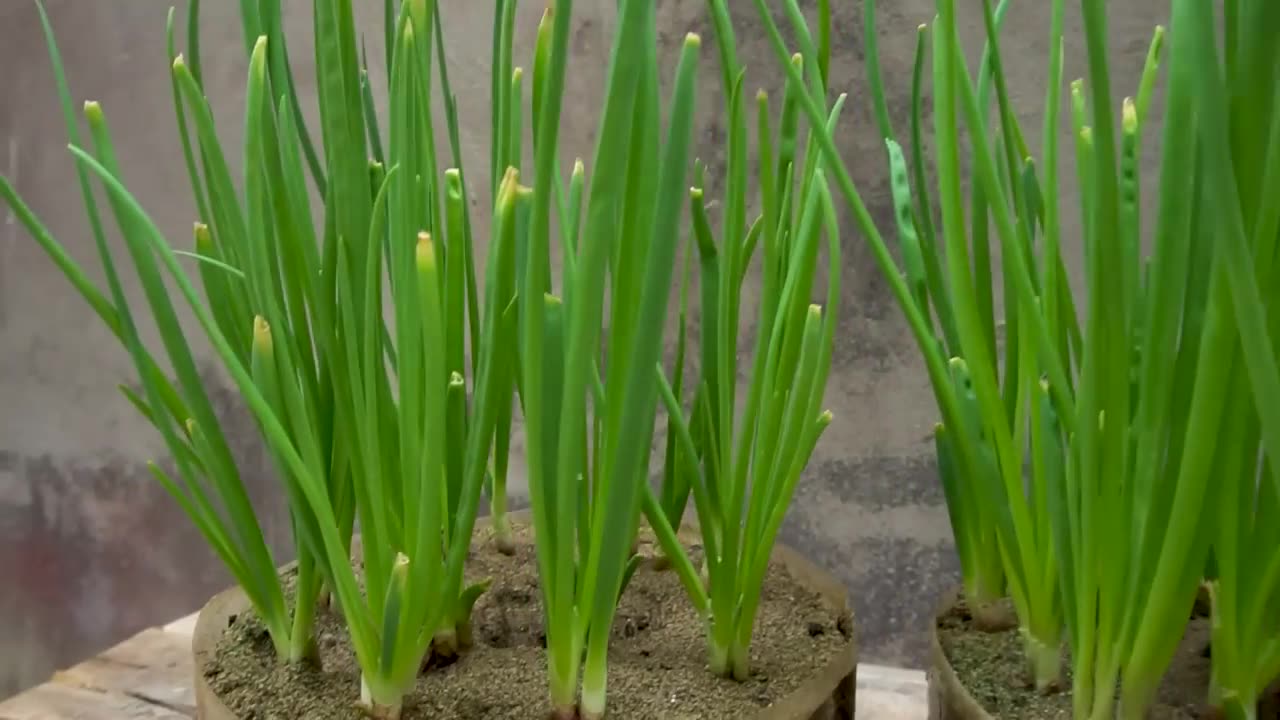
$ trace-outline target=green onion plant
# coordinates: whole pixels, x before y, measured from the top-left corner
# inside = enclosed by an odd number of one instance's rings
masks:
[[[1106,9],[1103,0],[1081,0],[1089,74],[1070,86],[1087,301],[1078,318],[1063,270],[1058,179],[1059,108],[1068,91],[1062,81],[1064,2],[1052,3],[1043,182],[1039,178],[1003,89],[997,30],[1000,12],[983,3],[988,46],[976,86],[965,64],[953,0],[940,0],[933,28],[936,155],[942,221],[939,247],[923,171],[918,98],[913,104],[914,192],[898,145],[888,142],[905,273],[894,261],[838,156],[829,132],[817,140],[922,350],[943,418],[939,457],[967,582],[983,571],[991,537],[1025,632],[1038,632],[1037,606],[1060,613],[1071,650],[1075,718],[1144,717],[1182,635],[1209,551],[1214,553],[1213,699],[1232,717],[1254,717],[1257,694],[1276,677],[1274,529],[1269,523],[1280,487],[1271,462],[1280,448],[1272,275],[1276,260],[1277,212],[1265,201],[1276,177],[1275,50],[1264,40],[1279,20],[1269,3],[1240,0],[1222,5],[1174,0],[1169,35],[1158,29],[1136,94],[1115,113],[1108,63]],[[1169,59],[1154,222],[1144,221],[1139,158],[1162,49]],[[996,372],[987,239],[991,220],[1000,243],[1006,306],[1003,396]],[[973,173],[968,223],[964,214],[958,145],[960,124],[967,128]],[[756,0],[778,56],[794,82],[800,77],[762,0]],[[823,118],[824,98],[813,92],[801,102],[811,122]],[[983,88],[994,82],[998,123],[990,123]],[[1030,481],[1023,483],[1021,462],[1031,465]],[[881,127],[890,138],[887,112],[880,111]]]
[[[1179,465],[1165,465],[1166,473],[1178,472],[1179,484],[1171,498],[1173,524],[1164,532],[1149,526],[1146,552],[1159,553],[1151,583],[1189,583],[1176,565],[1176,538],[1189,536],[1193,552],[1200,552],[1207,529],[1212,555],[1212,680],[1210,702],[1231,719],[1253,719],[1262,693],[1280,678],[1280,627],[1276,623],[1276,603],[1280,601],[1280,476],[1275,468],[1280,457],[1280,379],[1276,359],[1280,330],[1276,291],[1280,211],[1274,199],[1280,195],[1280,52],[1274,41],[1280,10],[1274,4],[1248,0],[1216,6],[1179,0],[1172,3],[1169,107],[1166,111],[1166,153],[1174,142],[1184,143],[1183,178],[1161,176],[1161,201],[1188,202],[1190,211],[1161,206],[1170,259],[1190,264],[1188,288],[1164,288],[1175,298],[1185,292],[1184,311],[1203,327],[1197,356],[1164,371],[1173,375],[1175,432],[1185,424]],[[1147,614],[1132,632],[1140,671],[1156,666],[1171,652],[1155,628],[1163,611],[1173,615],[1186,605],[1180,596],[1157,598],[1152,588]],[[1152,676],[1140,675],[1138,684],[1126,681],[1121,704],[1143,705],[1151,692]],[[1189,332],[1185,318],[1179,332]]]
[[[343,473],[333,465],[326,465],[306,490],[294,483],[289,485],[290,511],[299,558],[293,608],[288,607],[284,585],[211,402],[171,303],[162,273],[179,267],[178,256],[197,256],[210,295],[232,297],[228,287],[235,287],[234,303],[218,305],[216,320],[210,312],[201,316],[216,331],[220,349],[236,359],[239,381],[250,385],[256,333],[269,353],[272,342],[265,318],[257,322],[248,301],[249,274],[212,254],[212,231],[206,221],[195,224],[195,253],[168,249],[158,254],[152,243],[158,237],[149,221],[117,179],[118,170],[104,112],[96,102],[85,103],[83,117],[89,128],[89,144],[84,142],[53,31],[42,4],[37,4],[54,72],[89,222],[108,287],[104,293],[26,205],[8,180],[0,177],[0,193],[21,222],[130,355],[138,374],[138,390],[122,385],[121,392],[162,435],[173,459],[172,470],[150,462],[151,472],[174,497],[245,592],[268,631],[280,660],[294,662],[315,658],[312,625],[321,576],[318,544],[304,548],[300,535],[315,526],[317,511],[330,519],[334,547],[348,547],[354,509]],[[137,321],[127,299],[92,185],[95,180],[105,180],[106,200],[118,224],[161,338],[164,356],[155,355],[140,339]],[[227,213],[233,203],[241,214],[222,216],[226,223],[240,222],[236,237],[244,238],[244,218],[237,199],[223,194],[229,178],[220,151],[208,163],[210,200],[199,194],[202,217],[212,221],[211,202]],[[175,64],[174,98],[180,98],[184,85],[195,85],[198,71],[181,62]],[[316,424],[308,429],[318,436],[332,435],[333,427]],[[174,32],[171,13],[168,33],[171,56]],[[281,437],[286,431],[276,419],[274,430]],[[258,393],[254,399],[262,410],[266,400]],[[172,378],[162,368],[162,361],[172,366]],[[206,113],[196,119],[206,126],[210,119]],[[316,395],[311,402],[326,402]]]
[[[1073,661],[1075,716],[1144,718],[1178,645],[1210,551],[1213,555],[1213,700],[1231,717],[1253,718],[1260,691],[1276,678],[1275,578],[1265,577],[1277,544],[1271,518],[1280,486],[1272,466],[1280,445],[1273,289],[1278,212],[1263,201],[1276,173],[1266,163],[1276,158],[1280,122],[1271,108],[1279,55],[1264,39],[1280,18],[1266,2],[1224,2],[1222,16],[1211,3],[1172,1],[1156,218],[1149,235],[1150,255],[1144,258],[1138,152],[1154,81],[1145,76],[1135,99],[1123,102],[1118,123],[1110,99],[1104,3],[1082,3],[1090,61],[1087,83],[1073,85],[1080,176],[1089,301],[1074,423],[1060,423],[1061,409],[1046,405],[1044,435],[1067,448],[1065,471],[1052,505]]]
[[[660,371],[660,388],[674,442],[668,447],[661,501],[646,496],[645,512],[697,609],[706,619],[710,671],[744,681],[749,675],[752,631],[773,547],[799,478],[832,414],[821,410],[831,359],[839,296],[840,243],[834,205],[822,168],[823,162],[797,114],[797,99],[808,90],[792,82],[786,87],[777,135],[773,130],[768,98],[762,91],[756,97],[759,212],[748,225],[748,127],[743,99],[743,76],[727,5],[723,0],[708,2],[717,38],[729,129],[722,218],[718,234],[709,220],[701,167],[689,196],[699,269],[699,376],[692,379],[692,407],[688,415],[681,405],[683,344],[678,346],[674,384]],[[737,397],[739,320],[742,313],[741,290],[758,247],[760,251],[761,289],[755,351],[749,371],[745,404]],[[678,526],[691,491],[704,551],[704,579],[694,576],[692,563],[666,525]],[[826,309],[810,303],[824,234],[827,247]],[[808,81],[816,92],[826,92],[826,75],[811,64]],[[829,57],[829,32],[822,32],[821,49],[807,48],[816,57]],[[844,98],[839,99],[824,124],[833,129]],[[829,28],[830,5],[819,2],[824,29]]]
[[[626,0],[620,4],[594,160],[588,180],[582,165],[576,165],[566,193],[557,169],[556,155],[572,3],[560,1],[540,37],[534,73],[534,186],[521,192],[529,204],[527,235],[518,241],[518,386],[525,424],[528,474],[546,626],[550,699],[556,718],[598,718],[605,715],[608,641],[617,600],[636,563],[632,553],[644,498],[657,502],[648,483],[648,461],[658,395],[658,375],[688,175],[699,39],[690,34],[682,46],[665,123],[658,88],[656,10],[652,2]],[[553,207],[558,212],[561,247],[560,292],[552,292],[550,227]]]
[[[966,214],[959,163],[961,96],[957,91],[957,56],[951,48],[956,19],[953,7],[941,2],[932,40],[937,190],[932,193],[927,183],[922,110],[929,29],[922,25],[917,36],[910,122],[911,165],[895,136],[876,57],[874,2],[867,3],[868,68],[878,128],[885,140],[899,246],[909,303],[924,326],[916,335],[931,367],[947,367],[948,373],[930,377],[943,420],[935,430],[936,456],[960,562],[965,601],[980,623],[994,628],[1003,622],[991,605],[1002,597],[1012,598],[1031,674],[1038,689],[1047,690],[1059,683],[1063,624],[1050,520],[1050,487],[1063,457],[1038,455],[1032,432],[1043,368],[1037,344],[1038,334],[1048,333],[1059,369],[1071,368],[1082,342],[1060,246],[1056,143],[1048,143],[1043,159],[1048,187],[1042,192],[1035,160],[1030,156],[1008,95],[998,37],[1010,0],[982,3],[982,16],[988,35],[974,90],[976,132],[992,143],[997,183],[989,187],[973,168]],[[1055,134],[1062,59],[1057,53],[1051,60],[1045,137]],[[1003,316],[998,323],[993,256],[1002,255]],[[1026,279],[1045,308],[1022,304],[1017,287]],[[1062,3],[1053,6],[1051,35],[1061,40]],[[1003,213],[1012,228],[998,225],[993,239],[990,219]],[[1009,239],[1023,259],[1002,244]],[[940,222],[935,222],[935,201],[940,207]],[[1038,249],[1043,267],[1034,266]],[[1011,239],[999,234],[1011,228]]]

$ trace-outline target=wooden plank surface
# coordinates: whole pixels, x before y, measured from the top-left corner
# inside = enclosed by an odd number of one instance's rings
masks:
[[[0,704],[0,720],[190,720],[194,715],[180,712],[133,696],[112,692],[103,692],[81,688],[55,681],[50,681]]]
[[[189,720],[196,716],[191,681],[193,670],[190,646],[196,615],[191,615],[159,628],[151,628],[85,662],[55,674],[49,682],[0,703],[0,720]],[[864,664],[859,665],[857,675],[857,720],[927,720],[927,683],[923,671]]]
[[[195,703],[191,680],[194,669],[191,653],[190,636],[166,632],[161,629],[149,629],[98,656],[67,670],[54,674],[54,682],[96,691],[121,693],[189,715],[195,715]]]

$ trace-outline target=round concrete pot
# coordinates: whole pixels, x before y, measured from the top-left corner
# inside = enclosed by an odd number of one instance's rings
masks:
[[[758,720],[849,720],[854,717],[856,680],[856,639],[851,629],[847,647],[794,691],[757,714]],[[195,664],[194,681],[198,720],[240,720],[217,695],[205,679],[205,671],[212,659],[218,642],[236,615],[251,611],[247,596],[238,587],[223,591],[211,599],[199,613],[193,637],[193,648]],[[779,544],[775,546],[773,556],[801,586],[823,597],[830,605],[846,615],[852,627],[852,616],[844,587],[839,581],[792,549]],[[685,528],[679,533],[686,544],[699,542],[696,530]],[[512,513],[513,522],[528,517],[522,513]]]
[[[964,685],[943,648],[938,630],[939,621],[951,613],[962,600],[962,591],[958,588],[945,594],[936,612],[930,631],[930,667],[927,671],[929,720],[993,720],[993,716],[983,708]],[[1209,663],[1205,655],[1210,614],[1210,599],[1205,586],[1201,586],[1184,637],[1172,662],[1169,672],[1184,684],[1189,679],[1202,679],[1203,685],[1195,685],[1194,696],[1208,695]],[[1197,706],[1193,708],[1185,703],[1185,698],[1165,697],[1166,687],[1162,684],[1160,712],[1181,712],[1200,718],[1219,718],[1211,708]],[[1280,708],[1280,683],[1277,689],[1261,697],[1257,717],[1280,717],[1275,708]],[[1189,715],[1158,714],[1158,717],[1184,717]],[[1006,618],[995,622],[1006,622],[1005,629],[1010,627]]]
[[[975,700],[960,680],[942,646],[938,631],[939,620],[949,614],[957,605],[963,596],[958,588],[945,594],[930,626],[930,665],[927,673],[928,687],[928,720],[993,720],[992,716]]]
[[[847,649],[794,692],[759,714],[760,720],[851,720],[855,713],[856,671],[857,659],[855,630],[851,629]],[[806,588],[824,597],[833,605],[849,615],[852,626],[852,611],[848,608],[847,594],[842,583],[795,551],[779,543],[774,549],[773,558],[784,565],[795,579]]]

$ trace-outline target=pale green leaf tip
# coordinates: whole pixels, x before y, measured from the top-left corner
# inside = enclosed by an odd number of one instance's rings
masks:
[[[1081,141],[1087,144],[1092,144],[1093,140],[1093,131],[1091,126],[1083,126],[1080,130],[1080,137]]]
[[[768,101],[768,95],[767,91],[762,88],[757,91],[757,99],[758,103],[762,104],[766,104]]]
[[[92,123],[101,122],[103,118],[103,113],[99,102],[91,100],[84,103],[84,116]]]
[[[460,179],[461,175],[459,168],[449,168],[445,170],[445,175],[447,179],[452,180],[456,180]]]
[[[935,435],[942,435],[946,433],[946,427],[944,423],[939,422],[935,423],[934,430]]]
[[[928,28],[927,24],[923,23],[919,25],[917,29],[918,33],[922,35],[927,34]]]
[[[185,59],[183,54],[178,54],[174,59],[172,63],[172,67],[175,72],[185,70],[186,66]]]
[[[254,317],[253,326],[253,342],[255,351],[265,355],[270,355],[273,351],[273,343],[270,325],[260,314]]]
[[[410,10],[414,15],[416,17],[421,17],[427,10],[426,0],[410,0]]]
[[[500,186],[500,200],[503,193],[513,193],[515,188],[518,184],[519,180],[519,170],[512,166],[508,166],[503,176]]]
[[[407,573],[410,563],[410,559],[404,552],[397,552],[392,570],[393,574],[399,579],[403,580]]]
[[[187,431],[189,437],[194,436],[197,427],[196,422],[193,418],[188,418],[185,422],[185,427]]]
[[[803,63],[803,57],[801,53],[797,52],[792,55],[791,60],[792,64],[800,67]]]
[[[820,319],[822,314],[822,309],[820,305],[816,304],[810,304],[808,308],[808,314],[809,318],[816,320]]]
[[[193,232],[197,249],[204,250],[212,249],[213,241],[208,225],[198,221],[194,223],[194,228]]]
[[[255,55],[259,53],[265,53],[268,40],[267,35],[260,35],[256,40],[253,52]]]
[[[416,249],[416,260],[419,270],[424,271],[434,270],[436,265],[436,261],[433,243],[430,233],[423,231],[418,234]]]
[[[701,45],[701,39],[698,34],[690,32],[686,35],[685,42],[685,47],[692,49],[698,49]]]
[[[562,304],[561,298],[551,293],[544,293],[544,303],[548,306],[554,307],[559,306]]]
[[[512,82],[517,83],[521,81],[523,77],[524,72],[522,67],[517,66],[513,69],[512,76]]]
[[[1127,134],[1131,134],[1135,133],[1138,125],[1136,109],[1133,98],[1127,97],[1123,99],[1122,114],[1122,125],[1123,131]]]
[[[690,191],[690,198],[695,201],[701,201],[704,196],[704,192],[702,188],[696,187],[691,187],[689,193]]]
[[[823,411],[820,415],[818,420],[819,424],[824,425],[824,426],[830,424],[833,420],[834,416],[832,411],[828,409]]]
[[[583,160],[580,158],[576,158],[573,169],[573,175],[580,176],[585,174],[585,166]]]
[[[451,371],[449,382],[450,386],[462,387],[465,383],[464,379],[460,372],[456,371]]]

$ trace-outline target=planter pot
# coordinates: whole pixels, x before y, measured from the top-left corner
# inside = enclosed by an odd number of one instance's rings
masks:
[[[970,693],[958,676],[944,647],[939,627],[961,611],[962,594],[958,589],[946,593],[930,629],[930,665],[927,672],[929,720],[992,720],[992,717]]]
[[[992,716],[975,700],[961,683],[950,663],[942,654],[935,639],[931,646],[930,668],[927,674],[928,686],[928,720],[991,720]]]
[[[1016,626],[995,624],[996,630],[980,630],[958,589],[945,594],[931,628],[928,700],[930,720],[1034,720],[1072,716],[1068,657],[1063,658],[1063,691],[1044,696],[1034,689],[1021,654],[1021,638]],[[1193,720],[1216,717],[1206,706],[1210,666],[1208,647],[1210,619],[1193,610],[1182,641],[1157,693],[1157,702],[1149,716],[1159,720]]]
[[[661,568],[655,542],[643,537],[638,552],[647,559],[622,595],[610,643],[609,720],[662,717],[675,719],[756,717],[762,720],[840,720],[854,717],[856,652],[850,613],[843,585],[789,548],[776,546],[763,596],[752,652],[752,678],[742,683],[712,677],[706,669],[706,646],[702,626],[672,572]],[[471,623],[475,646],[451,663],[442,663],[420,676],[405,705],[405,719],[441,717],[538,718],[547,713],[541,601],[527,515],[513,512],[511,519],[517,546],[514,558],[497,553],[488,524],[479,520],[468,565],[468,580],[493,579],[493,584],[477,604]],[[263,710],[257,717],[357,720],[358,680],[339,616],[321,611],[316,628],[324,669],[279,667],[242,591],[235,587],[212,598],[199,614],[193,640],[197,713],[200,720],[242,720],[250,707]],[[687,529],[680,534],[687,546],[700,553],[696,534]]]

